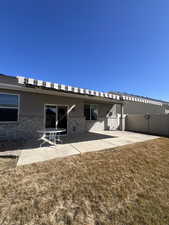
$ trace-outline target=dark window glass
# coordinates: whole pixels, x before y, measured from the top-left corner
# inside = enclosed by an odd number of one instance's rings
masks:
[[[84,115],[86,120],[90,120],[90,105],[84,105]]]
[[[84,105],[84,115],[87,121],[88,120],[97,120],[98,114],[97,105]]]
[[[7,121],[12,122],[10,121],[15,122],[18,120],[18,109],[12,108],[0,108],[0,121],[3,122],[9,122]]]
[[[91,105],[91,120],[97,120],[97,114],[98,114],[97,110],[97,106],[95,105]]]
[[[46,106],[46,128],[56,128],[56,106]]]
[[[58,109],[58,121],[57,128],[63,129],[67,130],[67,107],[63,106],[59,106]],[[62,134],[66,134],[68,132],[66,131],[67,132],[62,132]]]
[[[16,95],[4,94],[0,94],[0,107],[17,107],[18,105],[18,96]]]

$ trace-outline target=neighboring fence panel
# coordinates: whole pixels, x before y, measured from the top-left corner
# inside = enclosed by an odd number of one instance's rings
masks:
[[[145,121],[144,115],[127,115],[126,120],[126,130],[141,132],[146,133],[148,130],[148,124],[146,119]]]
[[[139,132],[151,134],[155,134],[165,136],[169,136],[169,115],[161,114],[151,114],[149,115],[128,115],[126,118],[126,130]]]

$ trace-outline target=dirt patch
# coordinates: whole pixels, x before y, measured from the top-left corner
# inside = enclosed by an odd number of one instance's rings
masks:
[[[107,151],[87,153],[60,160],[56,160],[19,167],[15,169],[6,170],[0,174],[0,224],[9,225],[82,225],[167,225],[169,220],[169,139],[165,138],[161,138],[145,142],[125,146],[116,148],[117,151]]]
[[[14,168],[16,167],[18,158],[13,156],[0,156],[0,173],[1,173],[6,170],[13,168]]]

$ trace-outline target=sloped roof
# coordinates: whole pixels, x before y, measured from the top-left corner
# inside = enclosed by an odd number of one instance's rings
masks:
[[[2,77],[9,78],[16,79],[16,83],[21,86],[32,88],[32,87],[42,89],[52,90],[52,91],[68,93],[72,94],[76,94],[84,96],[92,97],[93,96],[98,97],[101,99],[113,100],[117,102],[119,101],[119,103],[123,101],[125,102],[127,101],[143,103],[148,104],[161,105],[165,104],[169,105],[169,103],[167,102],[149,98],[146,97],[119,92],[101,92],[93,90],[86,89],[63,84],[53,83],[52,82],[39,80],[32,78],[21,76],[17,76],[17,77],[0,74],[0,83]]]
[[[119,94],[120,96],[123,95],[134,97],[140,97],[145,99],[157,101],[162,103],[169,104],[169,102],[168,101],[164,101],[160,99],[157,99],[145,96],[138,95],[124,92],[116,91],[110,91],[109,93]]]

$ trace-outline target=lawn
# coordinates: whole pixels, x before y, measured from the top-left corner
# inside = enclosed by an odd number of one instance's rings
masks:
[[[17,157],[8,156],[10,157],[6,156],[4,157],[0,156],[0,174],[2,171],[2,173],[6,170],[10,169],[11,168],[15,168],[17,163]]]
[[[15,169],[1,170],[0,173],[0,224],[5,225],[169,225],[169,139],[165,138],[161,138],[153,140],[112,149],[116,151],[106,151],[91,153],[87,153],[60,160],[52,160],[40,163],[19,167]]]

